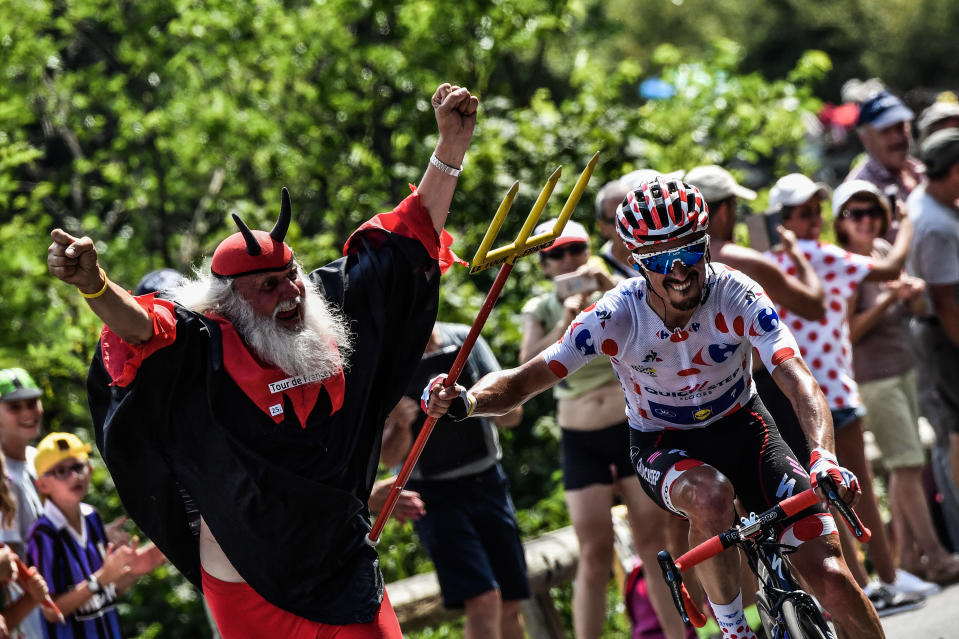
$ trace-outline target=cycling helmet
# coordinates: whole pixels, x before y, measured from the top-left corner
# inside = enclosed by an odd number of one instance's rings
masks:
[[[628,249],[633,251],[708,229],[708,208],[700,190],[676,178],[669,178],[661,175],[640,184],[628,193],[616,211],[616,230]]]

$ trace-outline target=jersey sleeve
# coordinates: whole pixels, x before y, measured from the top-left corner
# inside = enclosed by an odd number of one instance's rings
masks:
[[[624,289],[617,287],[607,293],[598,301],[580,312],[558,342],[545,349],[541,354],[548,366],[557,377],[564,378],[574,372],[600,354],[615,357],[624,350],[624,345],[628,343],[632,322],[632,316],[629,310],[621,301],[623,295],[630,294]]]
[[[781,363],[799,355],[799,347],[794,337],[785,324],[780,319],[772,301],[759,285],[741,273],[736,273],[734,279],[733,294],[729,296],[731,304],[723,321],[731,323],[730,329],[748,339],[750,343],[757,351],[764,365],[770,373]]]

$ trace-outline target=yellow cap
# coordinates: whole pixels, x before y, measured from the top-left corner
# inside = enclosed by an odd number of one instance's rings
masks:
[[[38,445],[34,463],[38,478],[43,475],[62,460],[70,458],[75,458],[85,462],[91,449],[90,445],[84,443],[74,434],[62,432],[53,432],[44,437]]]

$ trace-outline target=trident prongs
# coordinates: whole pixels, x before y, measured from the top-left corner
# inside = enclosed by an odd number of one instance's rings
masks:
[[[471,274],[505,263],[514,263],[516,259],[540,250],[549,245],[558,238],[577,205],[598,161],[599,153],[595,152],[579,177],[554,226],[549,232],[530,237],[550,197],[561,174],[562,167],[558,167],[549,177],[517,237],[512,243],[489,252],[489,250],[515,197],[517,183],[513,185],[501,204],[488,231],[475,256],[470,269]]]
[[[498,273],[443,383],[448,388],[454,385],[514,265],[516,259],[553,242],[561,233],[579,200],[592,173],[598,158],[597,152],[585,168],[567,201],[553,229],[530,240],[530,236],[558,180],[561,169],[557,168],[548,180],[514,243],[491,252],[488,252],[516,195],[518,183],[513,184],[499,207],[475,257],[471,274],[497,264],[503,264]],[[397,475],[386,501],[366,538],[368,545],[375,547],[386,522],[389,518],[437,420],[434,416],[426,418],[403,465]]]

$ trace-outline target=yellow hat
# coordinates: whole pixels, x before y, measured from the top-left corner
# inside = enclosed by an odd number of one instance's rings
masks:
[[[84,443],[74,434],[62,432],[53,432],[44,437],[38,444],[34,464],[38,477],[43,475],[62,460],[70,458],[75,458],[85,462],[91,449],[90,445]]]

